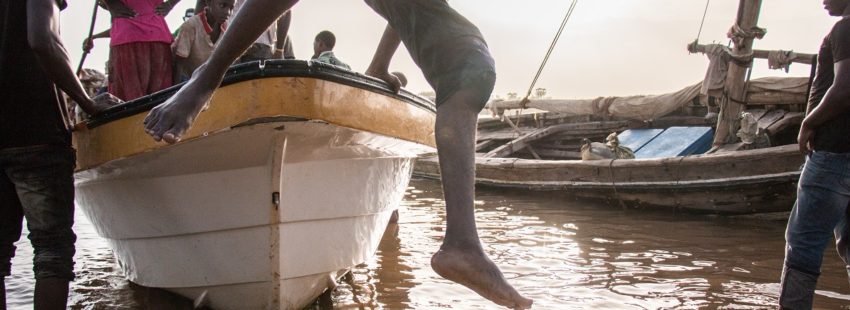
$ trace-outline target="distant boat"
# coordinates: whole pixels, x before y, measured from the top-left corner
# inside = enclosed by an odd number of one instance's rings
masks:
[[[314,62],[278,60],[238,65],[230,69],[207,111],[202,112],[182,142],[172,145],[157,143],[144,133],[142,122],[147,111],[172,95],[179,86],[112,108],[79,128],[74,137],[78,155],[76,178],[77,202],[103,238],[107,239],[126,278],[139,285],[166,289],[192,299],[204,298],[213,309],[300,309],[311,303],[347,271],[374,254],[392,212],[400,206],[417,154],[433,151],[434,103],[404,91],[392,93],[383,82],[373,78]]]
[[[748,111],[758,123],[763,145],[736,143],[709,152],[716,118],[705,119],[706,108],[693,102],[699,99],[700,83],[666,95],[617,97],[577,100],[532,100],[526,107],[539,112],[512,116],[504,115],[505,121],[490,118],[479,121],[476,167],[476,183],[481,186],[562,192],[575,197],[605,201],[618,206],[655,208],[703,213],[740,214],[791,210],[796,196],[796,185],[804,159],[797,149],[795,139],[803,114],[800,105],[804,110],[808,78],[765,78],[751,81]],[[599,142],[612,132],[620,133],[620,145],[629,146],[635,151],[637,159],[609,159],[582,161],[580,151],[581,140],[587,138]],[[417,161],[415,174],[422,177],[439,178],[439,165],[436,157],[426,156]],[[490,102],[490,108],[501,114],[504,110],[520,108],[519,101]]]

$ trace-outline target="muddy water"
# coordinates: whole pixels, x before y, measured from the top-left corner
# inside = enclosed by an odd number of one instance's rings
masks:
[[[638,210],[627,210],[574,201],[559,195],[483,189],[478,192],[477,214],[481,236],[491,257],[520,291],[534,298],[536,309],[694,309],[698,308],[753,309],[769,308],[776,304],[783,245],[784,217],[732,217],[700,216]],[[428,180],[413,180],[402,207],[399,224],[389,226],[376,256],[353,270],[350,275],[340,280],[337,288],[316,302],[314,309],[425,309],[442,308],[465,309],[489,309],[494,307],[470,291],[439,278],[429,267],[430,254],[438,248],[443,232],[444,213],[439,184]],[[164,291],[136,286],[123,279],[105,242],[97,237],[87,220],[79,214],[76,229],[79,236],[77,260],[78,279],[72,286],[71,309],[188,309],[189,302]],[[850,309],[850,291],[844,269],[831,248],[827,253],[815,303],[818,309]],[[30,271],[31,249],[26,242],[20,242],[12,277],[7,279],[11,309],[29,309],[33,284]]]

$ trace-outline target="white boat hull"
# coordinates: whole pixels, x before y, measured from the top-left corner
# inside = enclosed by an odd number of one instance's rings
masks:
[[[215,309],[300,309],[313,301],[349,268],[366,260],[374,254],[392,211],[398,207],[410,178],[415,156],[428,149],[419,144],[320,122],[275,119],[222,131],[169,147],[109,162],[77,173],[77,203],[111,245],[119,265],[129,280],[143,286],[163,288],[195,300],[205,294],[207,304]]]

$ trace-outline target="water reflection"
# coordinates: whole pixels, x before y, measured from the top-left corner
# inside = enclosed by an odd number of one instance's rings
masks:
[[[573,201],[560,195],[484,189],[479,191],[476,205],[480,234],[487,251],[519,290],[534,298],[536,309],[580,309],[769,308],[776,304],[779,272],[782,260],[784,222],[783,218],[698,216],[641,210],[624,210]],[[407,192],[398,224],[389,225],[375,257],[353,269],[350,275],[340,280],[337,288],[316,302],[312,309],[492,309],[493,305],[464,288],[438,277],[429,267],[430,256],[440,245],[444,225],[444,204],[438,183],[426,180],[414,180]],[[189,309],[189,302],[166,292],[132,285],[123,279],[105,242],[97,237],[89,223],[80,217],[76,228],[79,236],[77,263],[79,278],[74,284],[71,301],[73,309]],[[827,251],[815,303],[816,308],[838,309],[850,304],[844,268],[833,251]],[[31,250],[25,242],[20,244],[13,277],[8,280],[11,309],[28,308],[32,285],[30,268]]]

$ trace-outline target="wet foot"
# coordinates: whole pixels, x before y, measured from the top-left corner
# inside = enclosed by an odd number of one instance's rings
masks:
[[[498,268],[484,253],[479,250],[455,249],[443,246],[431,259],[431,266],[438,274],[444,278],[465,286],[471,289],[483,297],[500,305],[513,309],[527,309],[531,307],[533,300],[521,296],[506,280]]]

